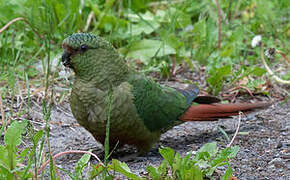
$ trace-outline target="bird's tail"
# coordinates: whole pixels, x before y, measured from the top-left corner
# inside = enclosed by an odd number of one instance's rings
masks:
[[[212,121],[216,120],[220,118],[227,118],[231,116],[238,115],[240,111],[247,113],[255,109],[262,108],[270,105],[273,103],[269,103],[261,102],[259,103],[247,103],[227,104],[204,104],[194,105],[190,106],[186,112],[182,115],[180,119],[183,121]]]

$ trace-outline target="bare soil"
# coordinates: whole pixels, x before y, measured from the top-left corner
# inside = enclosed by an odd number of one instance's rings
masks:
[[[244,135],[238,135],[234,141],[234,145],[240,145],[240,150],[236,158],[231,160],[231,165],[235,175],[239,179],[290,179],[290,101],[284,103],[278,102],[267,108],[250,114],[242,119],[239,132],[244,132]],[[162,136],[158,144],[145,156],[127,162],[132,171],[137,173],[142,176],[146,176],[146,166],[150,164],[153,165],[159,165],[162,159],[158,152],[158,147],[163,146],[167,146],[172,148],[182,155],[190,151],[197,151],[203,144],[214,141],[217,141],[220,147],[224,147],[228,143],[220,132],[217,127],[220,126],[232,137],[237,127],[238,117],[222,120],[215,122],[188,122],[175,127],[164,134]],[[71,113],[68,102],[64,102],[63,104],[54,106],[52,110],[50,140],[53,154],[64,151],[73,150],[91,150],[102,157],[103,151],[102,145],[95,141],[91,134],[77,124]],[[82,156],[78,154],[72,154],[59,157],[56,163],[61,167],[72,171],[75,163]],[[34,104],[29,114],[32,122],[42,122],[42,110],[39,105]],[[116,153],[118,158],[135,152],[135,149],[131,147],[124,147]],[[35,123],[37,128],[44,128],[37,123]],[[216,173],[224,172],[224,169],[219,169]],[[93,159],[92,162],[97,162]],[[68,177],[63,179],[69,179]]]

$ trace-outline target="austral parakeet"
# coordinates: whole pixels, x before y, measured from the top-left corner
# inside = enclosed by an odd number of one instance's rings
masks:
[[[111,91],[110,134],[109,142],[113,147],[118,141],[120,145],[126,144],[133,145],[142,153],[149,151],[152,145],[158,141],[161,134],[176,125],[188,121],[196,121],[213,120],[238,114],[239,111],[248,111],[252,109],[266,106],[269,103],[258,103],[252,104],[248,103],[238,104],[218,104],[211,98],[204,97],[199,99],[198,95],[199,91],[197,87],[191,86],[184,90],[163,86],[128,67],[125,61],[110,43],[99,36],[87,33],[77,33],[65,38],[62,45],[64,52],[62,58],[63,64],[72,69],[75,73],[75,78],[70,97],[70,106],[73,114],[81,126],[85,127],[94,137],[98,141],[104,144],[106,131],[106,126],[108,107],[108,95]],[[193,102],[203,103],[198,105],[192,105]]]

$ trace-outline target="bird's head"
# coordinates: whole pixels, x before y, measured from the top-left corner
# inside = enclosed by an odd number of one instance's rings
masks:
[[[95,81],[100,81],[106,79],[119,79],[119,75],[115,73],[125,72],[127,71],[127,67],[124,60],[110,43],[104,39],[96,35],[88,33],[75,33],[63,40],[62,46],[63,50],[62,61],[63,65],[72,69],[75,73],[77,77],[86,80],[90,80],[95,79]]]
[[[64,65],[64,66],[69,67],[75,70],[76,70],[78,66],[84,63],[88,63],[86,60],[90,54],[92,55],[96,55],[97,57],[97,52],[100,51],[107,51],[113,54],[114,50],[114,49],[112,45],[107,41],[100,37],[96,35],[88,33],[75,33],[63,40],[62,47],[64,51],[62,57],[62,61]]]

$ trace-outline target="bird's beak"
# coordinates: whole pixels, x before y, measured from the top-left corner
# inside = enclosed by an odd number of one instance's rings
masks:
[[[71,53],[68,53],[67,51],[64,51],[63,55],[62,53],[62,62],[64,66],[71,68],[71,63],[70,62],[71,58],[70,60]]]

